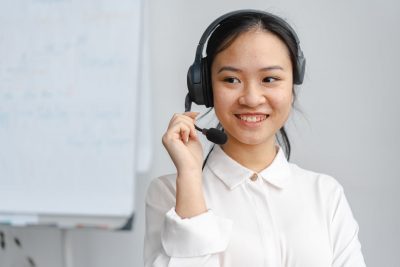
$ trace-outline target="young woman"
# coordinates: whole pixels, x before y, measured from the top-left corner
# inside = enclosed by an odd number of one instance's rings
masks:
[[[295,32],[283,19],[262,11],[244,10],[230,13],[219,18],[207,29],[200,42],[195,62],[188,72],[189,100],[214,107],[216,116],[228,138],[224,145],[215,145],[207,157],[203,168],[203,151],[194,124],[198,113],[188,112],[173,115],[162,141],[177,169],[177,174],[164,176],[154,180],[149,188],[146,203],[146,232],[144,258],[146,266],[252,266],[318,267],[329,266],[354,267],[365,266],[358,237],[358,226],[353,216],[340,184],[332,177],[303,169],[289,162],[290,146],[284,127],[295,99],[295,84],[301,84],[304,76],[305,61]],[[208,38],[205,58],[201,58],[204,38]]]

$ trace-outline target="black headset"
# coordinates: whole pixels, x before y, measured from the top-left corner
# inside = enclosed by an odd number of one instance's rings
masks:
[[[213,107],[213,100],[212,87],[209,81],[211,81],[207,62],[207,57],[203,57],[203,50],[206,42],[217,27],[222,24],[225,20],[237,15],[258,15],[272,17],[285,28],[289,30],[292,35],[295,39],[297,44],[298,52],[296,60],[297,65],[295,70],[293,83],[298,85],[302,84],[304,78],[306,61],[300,46],[300,42],[293,28],[283,19],[277,16],[267,12],[255,10],[239,10],[237,11],[233,11],[221,16],[209,25],[201,37],[201,38],[197,47],[194,63],[189,68],[187,75],[187,80],[188,94],[186,98],[185,105],[186,111],[190,110],[191,102],[208,107]]]

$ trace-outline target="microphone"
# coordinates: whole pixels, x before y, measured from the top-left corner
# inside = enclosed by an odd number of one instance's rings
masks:
[[[216,144],[221,145],[225,144],[227,141],[227,135],[222,131],[215,128],[206,129],[206,128],[201,129],[196,125],[195,124],[195,129],[201,132],[205,135],[208,140]]]
[[[205,129],[207,128],[202,129],[200,128],[196,125],[194,125],[196,130],[197,130],[203,133],[209,141],[219,145],[222,145],[226,143],[228,138],[226,134],[222,131],[215,128]],[[187,112],[191,110],[191,105],[192,101],[190,99],[189,93],[188,93],[185,98],[185,112]]]

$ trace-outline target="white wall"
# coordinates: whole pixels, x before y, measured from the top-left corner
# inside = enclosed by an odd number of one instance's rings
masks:
[[[380,1],[322,1],[312,0],[296,1],[284,0],[276,1],[236,0],[216,1],[152,0],[146,2],[148,13],[148,26],[151,48],[151,64],[153,139],[154,164],[149,172],[139,176],[137,180],[137,211],[134,231],[114,233],[95,231],[73,231],[66,236],[71,248],[68,255],[73,267],[115,267],[142,266],[142,250],[144,230],[144,195],[150,179],[167,172],[173,172],[174,168],[162,146],[160,139],[173,113],[183,111],[184,96],[186,92],[186,70],[193,60],[196,46],[202,32],[211,21],[226,11],[242,8],[257,8],[271,11],[288,19],[298,33],[307,61],[307,72],[305,82],[299,89],[298,105],[303,113],[295,112],[289,124],[289,132],[293,145],[293,155],[292,160],[303,167],[333,175],[343,184],[346,194],[360,227],[360,237],[367,266],[397,266],[397,240],[400,235],[399,197],[396,193],[400,185],[400,169],[398,162],[400,127],[399,118],[400,108],[397,102],[400,97],[400,92],[397,80],[400,60],[400,4],[394,0]],[[52,229],[37,229],[11,230],[13,234],[18,235],[26,245],[24,251],[34,256],[40,267],[61,267],[60,233]]]

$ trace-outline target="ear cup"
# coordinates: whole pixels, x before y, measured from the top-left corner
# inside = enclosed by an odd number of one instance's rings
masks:
[[[298,47],[299,51],[299,53],[296,60],[297,60],[296,73],[295,71],[294,79],[293,83],[299,85],[303,83],[305,72],[306,63],[306,59],[304,58],[303,53],[300,48],[301,47]]]
[[[207,107],[213,107],[213,97],[211,83],[211,79],[208,68],[207,57],[201,59],[200,63],[194,63],[189,67],[187,75],[187,84],[189,95],[190,100],[195,103],[199,105],[204,105]]]
[[[203,57],[201,61],[202,73],[202,90],[204,98],[204,103],[206,107],[213,107],[213,94],[212,87],[211,76],[208,65],[207,57]]]
[[[188,92],[190,100],[191,101],[199,105],[203,105],[205,104],[203,92],[203,86],[202,82],[203,72],[202,68],[201,63],[194,62],[189,68],[188,70],[187,77],[187,82]]]

